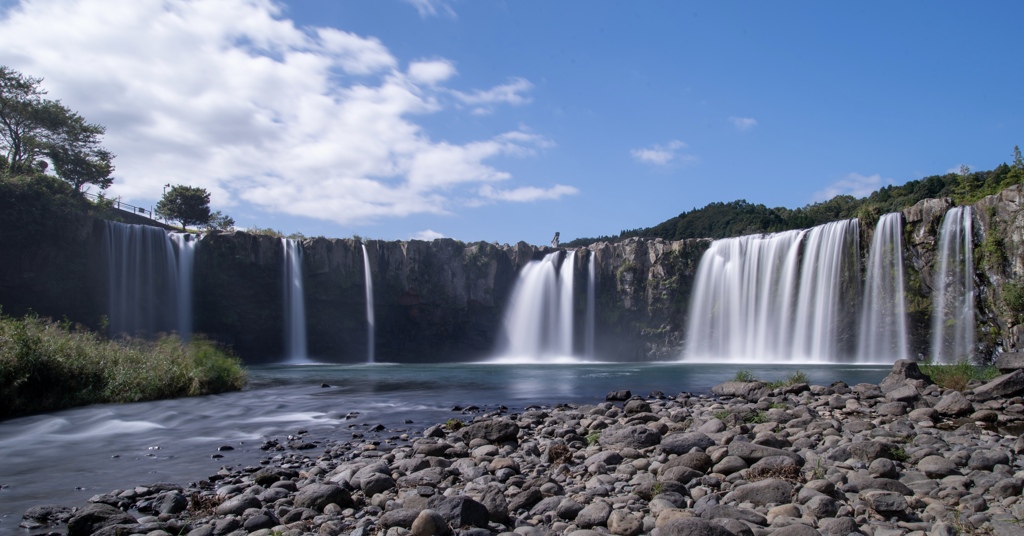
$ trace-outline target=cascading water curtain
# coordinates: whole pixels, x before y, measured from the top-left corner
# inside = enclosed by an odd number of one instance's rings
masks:
[[[532,361],[571,357],[573,345],[573,314],[572,299],[574,252],[567,253],[560,270],[556,268],[561,252],[547,254],[542,260],[529,262],[521,271],[512,292],[503,321],[502,340],[505,346],[500,352],[505,360],[521,360]]]
[[[877,223],[868,256],[868,261],[858,343],[857,361],[861,363],[888,363],[907,358],[908,347],[906,309],[904,287],[903,234],[903,213],[884,214]]]
[[[306,325],[303,286],[302,257],[301,243],[294,239],[282,239],[283,247],[283,273],[285,336],[286,359],[291,362],[303,362],[307,360]]]
[[[371,364],[375,362],[375,318],[373,294],[373,286],[371,268],[365,244],[361,244],[364,264],[365,289],[368,345],[367,362]]]
[[[178,278],[175,251],[164,229],[150,226],[126,224],[107,221],[106,225],[106,238],[105,245],[108,264],[109,288],[109,335],[114,336],[126,335],[130,336],[151,337],[161,332],[170,332],[176,329],[179,307],[177,290]]]
[[[182,340],[186,341],[191,338],[193,326],[193,281],[195,250],[198,243],[198,236],[184,233],[172,233],[168,235],[176,250],[177,258],[177,289],[176,293],[177,299],[177,331]]]
[[[684,358],[688,360],[764,362],[837,362],[848,358],[854,348],[847,349],[839,342],[852,337],[845,326],[856,325],[850,318],[859,296],[857,261],[859,228],[856,218],[822,225],[808,230],[745,236],[714,241],[702,257],[698,267],[689,314]]]
[[[975,296],[973,254],[973,213],[970,206],[950,208],[944,215],[938,238],[939,247],[934,278],[931,353],[931,360],[935,363],[953,363],[970,360],[973,356],[975,337]]]

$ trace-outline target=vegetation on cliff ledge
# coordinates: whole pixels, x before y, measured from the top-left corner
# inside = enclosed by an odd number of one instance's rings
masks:
[[[154,342],[135,340],[114,341],[106,340],[91,332],[76,329],[70,325],[33,316],[17,319],[0,315],[0,406],[0,419],[98,403],[119,403],[211,394],[241,389],[245,382],[245,373],[240,360],[203,339],[194,339],[184,344],[175,336],[168,336]]]

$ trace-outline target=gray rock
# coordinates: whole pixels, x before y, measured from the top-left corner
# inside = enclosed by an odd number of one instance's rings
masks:
[[[726,499],[741,502],[749,501],[753,504],[761,506],[769,504],[783,504],[791,501],[794,489],[792,484],[780,479],[770,478],[763,480],[746,484],[738,487],[726,495]]]
[[[920,394],[914,386],[910,385],[904,385],[893,389],[886,393],[885,398],[890,401],[897,402],[911,402],[919,398]]]
[[[1024,352],[1004,352],[997,357],[995,365],[1002,373],[1009,373],[1015,370],[1024,369]]]
[[[436,496],[430,499],[427,506],[436,512],[451,526],[457,528],[471,526],[487,528],[489,520],[489,512],[484,505],[464,495],[451,496],[453,497]]]
[[[901,514],[907,510],[909,506],[904,496],[896,492],[872,490],[859,493],[859,497],[866,502],[871,509],[883,515]]]
[[[748,464],[741,458],[737,456],[733,456],[726,456],[717,464],[712,469],[713,472],[729,475],[747,468]]]
[[[998,377],[985,384],[974,389],[974,396],[975,400],[982,401],[1003,397],[1009,397],[1024,392],[1024,370],[1016,370],[1012,372]]]
[[[671,454],[685,454],[696,448],[702,451],[716,444],[714,440],[702,432],[684,432],[665,435],[661,440],[659,447],[665,452]]]
[[[769,456],[787,456],[794,460],[798,466],[803,466],[804,460],[799,455],[793,452],[789,451],[746,442],[734,441],[728,445],[728,454],[732,456],[736,456],[748,463],[752,463]]]
[[[896,478],[899,476],[899,472],[893,461],[887,458],[878,458],[870,462],[868,469],[870,474],[876,477],[887,478]]]
[[[955,464],[942,456],[934,455],[930,455],[919,461],[917,465],[919,470],[930,478],[939,479],[952,475],[956,475],[960,474]]]
[[[800,523],[797,523],[779,528],[772,531],[772,536],[820,536],[819,531],[808,525]]]
[[[381,527],[385,529],[393,527],[411,528],[413,523],[418,516],[420,512],[419,510],[403,508],[390,510],[382,514],[378,522]]]
[[[661,434],[643,425],[614,425],[601,431],[599,441],[600,445],[605,448],[611,448],[620,449],[629,447],[630,448],[640,449],[656,445],[661,441]]]
[[[757,525],[763,526],[767,526],[767,519],[763,515],[751,510],[730,505],[716,504],[703,509],[699,514],[702,518],[711,520],[724,519],[733,519],[743,521]]]
[[[445,536],[451,534],[452,530],[448,525],[445,520],[438,512],[428,509],[420,512],[412,524],[410,534],[412,536]]]
[[[733,533],[721,526],[705,519],[693,517],[683,517],[669,522],[659,528],[659,536],[734,536]]]
[[[834,517],[838,511],[838,503],[831,497],[822,495],[810,498],[805,505],[808,511],[814,515],[818,519]]]
[[[617,391],[613,391],[609,392],[606,396],[606,401],[624,401],[629,400],[632,396],[631,391],[627,390],[621,390]]]
[[[320,512],[329,504],[336,504],[343,508],[351,507],[353,503],[351,496],[344,488],[334,484],[326,484],[315,483],[307,485],[299,490],[294,499],[294,506],[300,508],[308,508]]]
[[[517,439],[520,429],[516,423],[508,419],[491,419],[491,420],[476,422],[456,432],[452,435],[468,443],[474,439],[482,439],[490,443],[495,444],[514,441]]]
[[[923,380],[930,384],[931,380],[921,372],[918,366],[915,362],[904,359],[895,361],[892,371],[878,384],[882,391],[886,393],[902,387],[907,379],[918,380]]]
[[[377,473],[372,473],[361,478],[360,486],[365,496],[369,498],[376,494],[396,488],[396,483],[393,478],[389,475]]]
[[[1010,460],[1008,455],[1005,451],[988,449],[978,449],[971,453],[967,466],[970,470],[976,470],[991,471],[996,464],[1008,465]]]
[[[579,512],[583,510],[583,505],[570,498],[564,498],[556,509],[555,512],[558,517],[565,520],[575,520]]]
[[[628,401],[624,406],[623,411],[628,415],[640,413],[647,413],[651,412],[651,406],[643,400],[638,399],[634,399]]]
[[[973,411],[973,407],[969,400],[962,394],[958,391],[953,390],[948,392],[935,404],[934,409],[940,414],[946,416],[955,417],[967,414]]]
[[[218,505],[215,511],[217,515],[241,515],[246,509],[253,508],[258,508],[262,507],[262,503],[257,496],[247,494],[240,494]]]
[[[1024,488],[1024,480],[1017,478],[1005,478],[994,485],[987,491],[997,498],[1002,499],[1015,496],[1022,494],[1022,488]]]
[[[575,524],[582,528],[591,528],[597,526],[605,526],[612,509],[609,503],[602,501],[595,501],[581,510],[577,515],[575,519]]]
[[[770,387],[766,383],[758,381],[744,382],[729,381],[713,386],[711,390],[714,395],[725,397],[736,397],[755,402],[762,398],[766,397],[771,391]]]
[[[429,467],[398,478],[397,484],[402,488],[422,486],[436,487],[439,483],[445,479],[447,475],[445,469],[440,467]]]
[[[490,521],[503,524],[507,523],[509,518],[509,506],[506,498],[501,488],[490,486],[481,495],[480,501],[487,510]]]
[[[92,503],[80,509],[68,520],[67,531],[67,536],[88,536],[108,526],[131,524],[137,524],[137,520],[133,516],[110,505],[99,503]]]
[[[611,533],[621,536],[637,536],[643,529],[643,524],[640,517],[624,510],[615,510],[609,516],[607,522],[607,527]]]
[[[839,518],[820,519],[818,523],[818,530],[822,536],[846,536],[850,534],[859,533],[857,524],[852,517],[841,517]]]
[[[843,486],[843,491],[856,493],[871,490],[892,491],[904,495],[914,495],[913,490],[901,481],[887,478],[873,478],[855,473],[848,474],[848,483]]]

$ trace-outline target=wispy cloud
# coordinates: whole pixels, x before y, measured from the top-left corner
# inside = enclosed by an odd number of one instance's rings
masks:
[[[498,201],[523,202],[530,202],[542,200],[556,200],[568,195],[574,195],[580,192],[578,189],[571,186],[557,184],[551,188],[523,187],[511,189],[497,189],[490,185],[484,185],[479,189],[479,193],[482,198]]]
[[[878,189],[882,186],[882,179],[880,175],[876,174],[869,176],[862,175],[858,173],[850,173],[844,178],[835,182],[824,189],[815,193],[812,197],[812,202],[816,202],[828,200],[838,195],[851,195],[858,198],[866,196]]]
[[[227,206],[244,200],[265,211],[311,217],[348,225],[418,214],[446,214],[465,205],[465,198],[517,202],[528,196],[498,164],[501,159],[528,157],[553,144],[521,125],[489,138],[455,143],[434,139],[421,122],[426,115],[466,113],[464,105],[486,108],[529,103],[530,82],[520,77],[491,89],[447,87],[458,72],[451,61],[441,58],[411,61],[406,68],[380,40],[334,28],[301,26],[286,18],[275,0],[219,0],[213,3],[184,0],[23,0],[0,9],[0,62],[29,75],[43,77],[52,98],[59,98],[91,121],[108,127],[104,143],[117,156],[117,179],[111,193],[132,200],[157,200],[165,183],[189,184],[210,189],[216,205]],[[445,2],[412,2],[427,14],[449,11]],[[480,198],[480,186],[508,182],[508,189],[490,189],[491,196]],[[541,191],[551,195],[568,187],[557,185]]]
[[[434,231],[430,229],[425,229],[427,230],[420,231],[412,235],[410,238],[418,240],[430,241],[441,238],[445,238],[444,234]]]
[[[757,120],[753,118],[743,117],[738,117],[732,116],[728,118],[728,119],[734,126],[738,131],[743,132],[747,131],[757,126],[758,124]]]
[[[659,166],[664,166],[674,162],[692,162],[697,160],[696,155],[680,153],[681,150],[686,148],[687,144],[678,140],[673,140],[664,145],[656,144],[651,147],[631,150],[631,155],[637,160],[644,163]]]
[[[438,16],[446,16],[454,18],[457,16],[455,12],[446,0],[404,0],[408,3],[412,5],[423,18]]]

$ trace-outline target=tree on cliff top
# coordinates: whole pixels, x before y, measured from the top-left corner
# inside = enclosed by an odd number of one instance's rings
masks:
[[[109,187],[113,180],[110,176],[114,168],[111,162],[115,156],[101,146],[100,139],[105,132],[105,127],[90,123],[60,102],[44,98],[46,92],[41,86],[42,79],[27,76],[6,66],[0,65],[0,154],[0,174],[9,176],[42,172],[52,165],[54,173],[80,190],[87,184],[96,184],[101,190]]]
[[[156,214],[169,220],[180,222],[184,231],[189,225],[198,226],[204,226],[210,223],[212,216],[210,208],[210,194],[204,188],[176,185],[166,192],[154,208]]]

